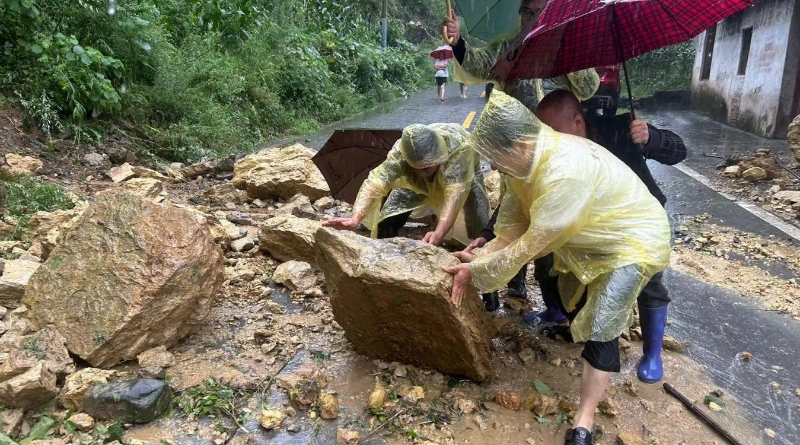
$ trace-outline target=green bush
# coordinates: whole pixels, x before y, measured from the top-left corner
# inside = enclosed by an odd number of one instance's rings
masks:
[[[690,88],[695,55],[695,50],[692,42],[685,42],[675,45],[665,47],[638,57],[628,62],[628,68],[631,79],[631,85],[635,96],[640,97],[649,96],[658,91],[669,91],[686,90]],[[625,92],[623,83],[623,93]]]
[[[437,20],[427,0],[411,2],[408,8],[396,0],[390,2],[389,48],[380,48],[379,1],[363,0],[354,3],[341,0],[131,0],[0,0],[0,40],[6,56],[0,62],[0,87],[21,101],[49,137],[50,131],[61,131],[57,116],[73,134],[83,134],[84,118],[102,123],[119,119],[136,128],[137,140],[151,153],[169,160],[192,161],[203,156],[216,156],[251,150],[267,140],[290,133],[304,133],[418,89],[429,66],[426,55],[434,41],[418,46],[409,43],[405,23],[412,18],[429,24]]]

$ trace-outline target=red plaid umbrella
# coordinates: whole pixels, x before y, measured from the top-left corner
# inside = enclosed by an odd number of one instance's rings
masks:
[[[550,78],[580,70],[610,64],[622,63],[626,60],[663,47],[691,39],[722,19],[752,5],[752,0],[550,0],[530,33],[520,35],[504,56],[499,59],[492,71],[494,75],[508,82],[521,79]]]

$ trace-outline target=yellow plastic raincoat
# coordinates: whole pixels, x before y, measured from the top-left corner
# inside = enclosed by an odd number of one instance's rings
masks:
[[[456,61],[454,70],[455,80],[465,84],[484,84],[488,82],[495,83],[501,91],[517,99],[533,111],[545,94],[556,89],[565,89],[570,91],[581,101],[589,99],[596,93],[600,83],[598,74],[594,68],[579,71],[547,80],[525,80],[506,84],[493,77],[491,71],[497,59],[507,51],[509,40],[500,40],[482,47],[468,47],[461,65]]]
[[[470,267],[475,285],[484,292],[502,288],[527,262],[553,252],[555,257],[554,273],[559,274],[559,291],[568,311],[574,310],[588,286],[587,302],[570,327],[575,341],[609,341],[618,336],[632,321],[632,307],[639,293],[650,277],[668,266],[670,249],[670,229],[665,211],[635,174],[622,162],[602,147],[584,138],[558,133],[539,121],[523,104],[503,93],[493,93],[470,139],[470,145],[503,173],[505,189],[495,229],[497,238],[485,246]]]
[[[470,134],[458,124],[432,124],[427,126],[415,125],[406,128],[402,138],[397,141],[384,162],[370,173],[360,189],[353,208],[353,214],[364,215],[362,223],[376,235],[378,222],[388,217],[411,211],[413,217],[418,218],[434,213],[441,220],[445,220],[455,212],[459,216],[444,239],[465,245],[478,235],[488,221],[491,212],[478,156],[465,144]],[[434,176],[425,179],[413,169],[428,168],[436,165],[440,166]],[[420,133],[429,133],[426,129],[439,136],[420,140],[416,135]],[[382,197],[389,196],[381,209]]]

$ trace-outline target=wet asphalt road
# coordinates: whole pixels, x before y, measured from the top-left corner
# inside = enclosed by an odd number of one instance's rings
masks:
[[[673,300],[667,333],[682,341],[691,341],[688,356],[705,366],[717,385],[748,414],[755,432],[768,427],[777,433],[777,437],[740,437],[743,444],[800,445],[800,398],[793,393],[800,387],[800,324],[788,316],[760,310],[751,300],[673,270],[667,270],[664,280]],[[473,128],[486,101],[480,94],[483,88],[471,87],[467,100],[459,98],[457,85],[448,85],[446,101],[437,101],[434,89],[421,92],[297,140],[318,149],[322,146],[334,129],[353,128],[400,129],[412,123],[455,122]],[[761,235],[792,239],[788,235],[673,167],[663,166],[651,161],[650,167],[669,200],[667,210],[674,229],[687,217],[705,213],[711,214],[711,222]],[[712,175],[719,159],[705,157],[702,153],[750,155],[760,147],[772,147],[776,153],[788,153],[786,142],[759,138],[712,121],[689,111],[665,111],[649,110],[643,115],[657,126],[674,131],[683,138],[689,150],[687,165],[707,176]],[[791,270],[763,266],[775,275],[790,279],[794,274]],[[746,363],[739,360],[736,355],[744,351],[752,352],[754,359]],[[784,394],[777,394],[770,385],[773,381],[779,384]],[[703,394],[691,394],[693,400],[702,399]]]

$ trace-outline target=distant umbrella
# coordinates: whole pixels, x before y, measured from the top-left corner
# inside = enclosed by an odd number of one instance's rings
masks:
[[[439,60],[443,60],[450,59],[454,57],[453,51],[451,46],[447,45],[443,45],[438,47],[430,53],[430,57]]]

